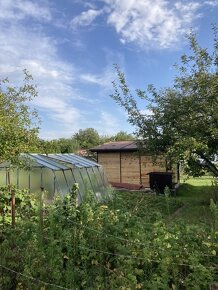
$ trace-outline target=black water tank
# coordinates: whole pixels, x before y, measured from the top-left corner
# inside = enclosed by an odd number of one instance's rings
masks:
[[[172,173],[170,172],[150,172],[149,174],[148,172],[149,178],[149,180],[150,188],[160,193],[164,193],[164,189],[167,187],[169,187],[171,189],[173,188],[172,179]]]

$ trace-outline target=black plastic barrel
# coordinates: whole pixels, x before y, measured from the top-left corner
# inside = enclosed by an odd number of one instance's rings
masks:
[[[149,174],[148,172],[149,178],[149,184],[151,189],[154,190],[159,193],[164,193],[164,189],[167,187],[171,189],[173,188],[172,177],[172,173],[170,172],[150,172]]]

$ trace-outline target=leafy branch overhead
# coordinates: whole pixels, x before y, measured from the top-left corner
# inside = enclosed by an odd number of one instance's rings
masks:
[[[24,69],[24,75],[25,77],[23,83],[20,87],[15,87],[11,85],[8,79],[0,80],[0,149],[0,161],[5,160],[17,161],[17,156],[21,153],[31,150],[35,147],[37,139],[38,129],[38,119],[37,112],[28,105],[36,95],[37,97],[37,93],[35,85],[31,82],[33,81],[32,76]]]
[[[137,137],[145,142],[148,150],[152,153],[157,155],[164,152],[168,157],[174,161],[182,161],[185,168],[192,174],[202,174],[205,168],[218,177],[218,170],[215,164],[218,151],[218,47],[217,28],[213,27],[214,42],[213,43],[213,51],[210,52],[198,44],[196,35],[192,32],[189,34],[188,39],[190,45],[191,55],[181,55],[181,63],[175,66],[177,71],[173,85],[164,89],[158,90],[152,85],[148,86],[146,91],[137,89],[134,97],[128,87],[125,76],[118,66],[115,66],[118,78],[117,82],[113,82],[114,90],[112,97],[117,103],[127,111],[128,115],[128,121],[136,127],[136,133]],[[137,97],[144,100],[146,110],[140,110],[137,101]]]

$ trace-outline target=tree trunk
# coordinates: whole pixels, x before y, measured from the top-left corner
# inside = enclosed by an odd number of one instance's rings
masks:
[[[218,169],[215,164],[210,161],[205,155],[201,153],[201,154],[198,155],[204,160],[205,164],[205,165],[210,172],[212,172],[215,177],[218,177]]]

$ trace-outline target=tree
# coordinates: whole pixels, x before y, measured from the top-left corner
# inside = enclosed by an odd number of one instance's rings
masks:
[[[123,131],[119,131],[117,134],[110,136],[102,136],[101,139],[101,143],[103,143],[113,141],[129,141],[134,140],[134,139],[133,135],[126,133],[128,132]]]
[[[45,154],[56,153],[60,153],[59,146],[58,148],[58,143],[56,139],[52,140],[46,140],[40,139],[39,142],[39,150],[40,152]]]
[[[206,169],[218,177],[218,169],[214,162],[218,154],[218,46],[217,29],[213,26],[214,37],[213,50],[210,54],[207,49],[203,48],[198,44],[196,36],[192,31],[188,37],[191,52],[190,56],[185,54],[181,56],[181,64],[176,66],[178,73],[175,78],[173,86],[164,89],[158,90],[152,85],[148,86],[146,91],[136,89],[136,96],[146,101],[146,115],[139,109],[137,100],[131,93],[127,85],[124,75],[117,66],[118,83],[114,82],[114,91],[112,98],[128,112],[128,121],[136,127],[136,135],[145,143],[147,148],[151,153],[156,155],[164,153],[170,160],[183,162],[185,169],[191,174],[200,175]]]
[[[48,140],[40,140],[40,149],[43,153],[47,154],[52,153],[74,153],[78,151],[79,150],[79,146],[77,142],[77,141],[72,138],[58,138],[60,139]]]
[[[126,133],[128,132],[123,131],[119,131],[114,137],[114,141],[129,141],[134,140],[134,137],[130,134]]]
[[[98,133],[95,129],[91,128],[89,128],[82,130],[81,128],[77,134],[76,132],[73,136],[73,140],[74,138],[78,143],[81,149],[88,149],[95,146],[100,144],[100,137]]]
[[[7,78],[0,81],[0,161],[7,160],[14,162],[18,161],[17,157],[22,153],[35,149],[37,141],[38,127],[38,121],[37,112],[29,107],[29,102],[37,95],[36,88],[32,83],[33,80],[31,75],[25,70],[24,71],[25,78],[22,86],[18,87],[11,86]]]
[[[60,153],[74,153],[78,151],[79,149],[79,145],[77,141],[75,139],[71,138],[61,138],[57,140],[58,146]]]

